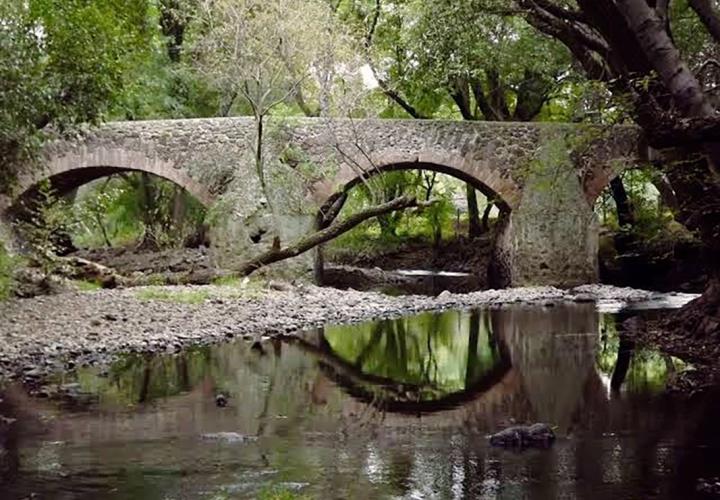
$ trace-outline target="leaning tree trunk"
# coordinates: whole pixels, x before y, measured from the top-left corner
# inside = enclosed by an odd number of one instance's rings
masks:
[[[716,167],[720,164],[720,143],[713,142],[702,144],[697,150],[680,151],[682,161],[670,166],[667,173],[680,204],[680,210],[687,213],[690,228],[696,227],[704,245],[708,270],[708,285],[702,297],[681,310],[670,322],[675,327],[701,335],[720,334],[720,175]],[[675,105],[685,118],[712,117],[715,111],[701,85],[687,65],[666,30],[666,26],[645,0],[619,0],[615,3],[631,29],[653,68],[671,95]]]
[[[489,199],[488,198],[486,206],[483,213],[481,223],[481,227],[483,232],[487,232],[489,229],[489,218],[492,210],[494,206],[494,202]]]
[[[323,229],[317,231],[285,248],[280,248],[279,243],[268,251],[263,253],[243,264],[238,268],[237,275],[246,276],[267,265],[297,256],[309,250],[340,236],[368,219],[395,211],[413,207],[427,207],[432,202],[418,202],[415,197],[403,196],[382,204],[371,207],[351,215],[341,221],[336,221]]]

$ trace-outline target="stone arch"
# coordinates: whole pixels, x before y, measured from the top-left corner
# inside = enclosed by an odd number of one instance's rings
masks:
[[[608,166],[599,169],[593,177],[586,177],[584,180],[584,187],[586,198],[590,207],[594,207],[598,199],[604,190],[609,186],[612,181],[624,172],[633,168],[633,165],[627,162],[616,162]]]
[[[489,285],[495,287],[509,286],[511,278],[507,269],[510,259],[505,236],[509,229],[509,215],[520,203],[522,192],[520,187],[508,176],[489,166],[485,160],[481,162],[454,154],[445,155],[437,152],[431,152],[408,158],[408,154],[384,154],[376,159],[364,159],[365,164],[371,163],[371,167],[362,168],[360,162],[344,162],[334,176],[317,182],[311,189],[314,200],[320,207],[319,216],[329,210],[339,198],[364,180],[386,172],[404,170],[429,170],[445,174],[467,182],[488,197],[493,199],[503,215],[500,219],[496,238],[493,244],[492,255],[487,269],[477,269],[478,276],[486,276]],[[323,257],[319,254],[315,254],[315,274],[322,280]]]
[[[647,164],[651,161],[652,151],[637,128],[625,126],[616,126],[613,134],[603,137],[590,147],[580,160],[579,169],[582,175],[582,184],[588,204],[592,208],[601,194],[609,185],[611,181],[626,171],[637,167],[642,164]]]
[[[31,173],[20,176],[12,198],[13,203],[32,190],[42,181],[49,179],[60,193],[66,192],[99,178],[122,172],[136,171],[149,173],[172,182],[184,189],[206,207],[212,203],[215,197],[207,188],[178,168],[172,162],[131,150],[121,149],[79,147],[68,153],[49,157],[43,168],[35,170]]]
[[[436,150],[429,150],[416,155],[405,153],[388,152],[344,161],[334,176],[316,182],[311,189],[314,200],[322,207],[341,193],[349,190],[363,180],[389,171],[400,170],[432,170],[452,176],[467,182],[487,196],[494,197],[504,209],[511,210],[519,204],[521,198],[522,190],[508,174],[492,167],[487,159],[481,159],[469,153],[464,155],[453,152],[447,154]]]

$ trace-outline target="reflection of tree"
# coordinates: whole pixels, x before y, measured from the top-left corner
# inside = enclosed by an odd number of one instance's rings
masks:
[[[426,385],[431,385],[431,380],[436,380],[438,375],[438,366],[436,358],[433,352],[432,341],[434,337],[441,333],[441,329],[439,327],[439,323],[440,315],[433,315],[431,318],[431,323],[428,335],[426,335],[426,352],[427,354],[423,360],[421,357],[421,367],[424,360],[425,367],[421,368],[422,378]],[[434,367],[434,373],[431,376],[430,371]]]
[[[614,317],[616,330],[619,334],[619,338],[616,362],[612,372],[611,381],[611,389],[617,393],[619,391],[627,376],[633,356],[635,347],[635,343],[629,339],[625,332],[623,324],[631,315],[621,312]]]
[[[367,359],[377,347],[384,335],[383,322],[378,322],[373,327],[372,335],[369,342],[365,345],[360,353],[355,360],[354,365],[361,369]]]
[[[676,372],[677,368],[676,363],[683,365],[679,360],[675,360],[665,355],[636,346],[628,337],[625,332],[625,322],[640,313],[634,312],[623,312],[613,315],[605,315],[602,319],[602,338],[601,348],[597,356],[597,366],[599,370],[610,378],[611,389],[617,393],[623,387],[628,391],[645,391],[658,392],[664,389],[666,380]]]
[[[487,321],[482,321],[485,313],[476,312],[472,314],[449,312],[441,314],[426,314],[411,318],[383,321],[349,327],[330,327],[325,330],[325,342],[338,357],[350,363],[363,373],[383,377],[403,385],[424,388],[430,397],[435,397],[439,394],[463,390],[473,384],[482,374],[493,366],[498,356]]]
[[[279,357],[273,356],[271,374],[269,383],[264,395],[264,399],[261,411],[257,418],[258,422],[258,426],[256,434],[257,436],[261,436],[265,435],[269,418],[269,413],[271,402],[273,396],[278,373],[281,371],[277,369],[277,364],[279,360]]]
[[[634,352],[635,343],[631,340],[625,334],[621,334],[618,346],[617,360],[611,376],[611,387],[613,391],[619,391],[626,378]]]
[[[150,389],[150,384],[152,371],[151,360],[146,358],[144,365],[143,375],[138,397],[138,403],[142,404],[143,403],[147,402]]]
[[[348,393],[371,406],[394,412],[433,412],[455,406],[473,398],[498,382],[510,367],[509,354],[503,343],[493,341],[481,342],[482,337],[490,335],[482,321],[484,313],[476,311],[469,315],[456,312],[421,316],[409,319],[388,320],[355,326],[360,332],[348,332],[341,328],[325,328],[321,339],[300,338],[289,340],[314,356],[323,372]]]
[[[19,437],[16,425],[9,420],[4,420],[5,418],[9,419],[15,417],[15,412],[8,400],[0,392],[0,486],[4,485],[8,486],[16,480],[20,467]]]
[[[481,328],[480,324],[481,318],[480,310],[474,310],[470,312],[467,359],[465,381],[465,388],[470,387],[473,381],[479,377],[482,369],[482,364],[478,352],[479,342],[481,334]],[[496,352],[496,345],[492,331],[489,325],[489,315],[486,314],[482,316],[486,322],[485,329],[488,339],[488,345],[491,352]]]
[[[176,356],[176,369],[179,374],[179,387],[181,391],[186,392],[191,390],[191,385],[187,359],[185,356]]]

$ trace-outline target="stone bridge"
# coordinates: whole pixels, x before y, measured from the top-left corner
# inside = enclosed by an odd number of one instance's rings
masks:
[[[243,257],[260,251],[278,234],[284,242],[309,230],[317,212],[327,203],[363,179],[383,171],[402,169],[428,169],[448,174],[468,182],[497,201],[506,213],[495,253],[496,282],[515,285],[550,284],[565,286],[597,280],[597,226],[592,208],[595,200],[612,178],[642,161],[640,133],[633,126],[605,128],[571,124],[474,122],[427,120],[364,120],[308,118],[275,119],[266,123],[264,149],[269,190],[262,191],[253,160],[255,125],[251,118],[217,118],[209,119],[121,122],[109,123],[69,139],[50,143],[43,152],[42,164],[21,173],[13,192],[0,197],[0,208],[6,219],[19,199],[30,194],[40,181],[48,179],[61,194],[93,180],[123,171],[149,172],[178,184],[211,209],[215,248],[221,253]],[[261,244],[254,243],[253,234],[264,234]]]

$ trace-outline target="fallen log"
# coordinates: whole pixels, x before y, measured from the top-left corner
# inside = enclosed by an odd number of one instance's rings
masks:
[[[276,239],[271,249],[253,258],[238,267],[237,273],[241,276],[246,276],[267,265],[283,260],[297,256],[319,245],[334,239],[367,220],[394,211],[417,207],[423,208],[431,205],[435,201],[420,202],[413,196],[402,196],[385,203],[371,207],[351,215],[340,221],[336,221],[325,228],[317,231],[284,248],[280,248],[280,241]]]

